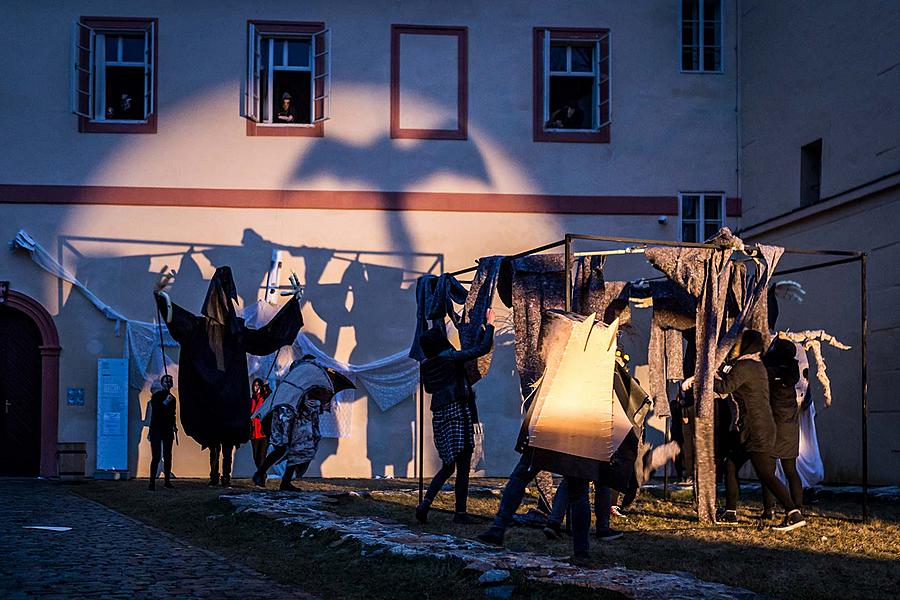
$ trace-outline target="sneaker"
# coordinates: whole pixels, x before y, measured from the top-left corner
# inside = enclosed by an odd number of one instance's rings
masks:
[[[612,541],[620,538],[624,536],[623,532],[609,528],[603,529],[598,529],[595,534],[598,540],[606,542]]]
[[[231,480],[230,476],[225,476],[221,478],[221,486],[224,488],[231,488]]]
[[[266,488],[266,479],[265,475],[258,472],[253,474],[252,479],[253,484],[259,487]]]
[[[423,525],[427,524],[427,517],[430,507],[431,506],[424,503],[418,504],[415,508],[415,515],[416,521]]]
[[[485,532],[477,536],[477,539],[482,542],[491,545],[502,546],[504,541],[504,530],[497,527],[492,527]]]
[[[561,528],[559,523],[548,522],[547,526],[544,527],[542,531],[548,540],[556,540],[561,539],[562,535]]]
[[[216,475],[210,477],[208,484],[209,487],[218,486],[219,484],[219,477],[220,476]]]
[[[775,518],[773,509],[764,509],[757,517],[757,519],[762,520],[772,520]]]
[[[805,526],[807,523],[800,511],[798,509],[794,509],[787,514],[781,524],[773,528],[775,531],[790,531]]]
[[[722,524],[737,524],[739,521],[737,515],[736,510],[724,510],[720,517],[717,517],[716,522]]]
[[[613,516],[624,519],[628,518],[626,514],[623,512],[621,507],[617,505],[612,505],[610,509],[610,515]]]
[[[454,524],[471,524],[474,522],[466,512],[458,512],[454,514],[453,521]]]
[[[569,561],[572,565],[584,568],[591,567],[591,561],[589,553],[582,551],[577,551],[579,552],[574,552],[572,556]]]

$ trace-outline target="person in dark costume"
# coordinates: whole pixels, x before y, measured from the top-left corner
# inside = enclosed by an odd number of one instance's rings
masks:
[[[268,446],[268,438],[262,427],[259,417],[253,417],[251,420],[251,447],[255,465],[258,470],[265,458]],[[259,378],[255,378],[252,383],[251,410],[251,414],[261,407],[262,404],[271,393],[271,389],[266,382]]]
[[[176,398],[171,392],[173,385],[173,378],[167,374],[160,377],[160,384],[161,388],[152,394],[149,404],[150,410],[150,421],[148,431],[148,438],[151,448],[151,454],[149,490],[155,490],[160,460],[162,457],[164,476],[164,487],[173,488],[171,481],[173,441],[177,430],[176,423]]]
[[[266,325],[258,329],[247,327],[242,319],[236,316],[233,302],[238,298],[230,266],[218,267],[211,280],[200,316],[194,315],[171,301],[165,290],[176,273],[164,270],[154,292],[158,308],[173,338],[180,346],[178,385],[181,397],[181,421],[184,432],[210,451],[210,485],[219,484],[218,459],[220,452],[223,458],[221,485],[230,486],[232,449],[248,441],[251,433],[250,400],[246,354],[265,356],[294,341],[302,325],[299,300],[303,289],[296,284],[293,296]]]
[[[761,484],[773,493],[785,510],[784,522],[774,529],[786,531],[805,526],[806,522],[787,490],[775,474],[774,446],[776,437],[776,428],[769,401],[769,377],[761,358],[764,347],[761,334],[754,330],[748,330],[743,333],[732,354],[736,358],[717,375],[714,382],[715,393],[724,395],[731,394],[738,409],[739,445],[731,449],[725,463],[726,506],[720,522],[737,523],[737,504],[740,490],[738,471],[749,459]],[[682,389],[689,389],[693,384],[693,377],[689,377],[682,385]]]
[[[451,345],[442,329],[435,327],[422,334],[420,343],[426,359],[420,363],[420,376],[426,391],[431,394],[431,410],[433,414],[434,441],[443,465],[431,482],[422,502],[415,509],[416,519],[423,524],[427,522],[427,515],[433,501],[446,481],[456,470],[454,523],[468,523],[467,502],[469,475],[474,444],[474,425],[478,419],[474,393],[467,377],[466,364],[490,352],[493,341],[493,311],[488,308],[485,326],[473,346],[457,350]]]
[[[803,488],[796,465],[800,442],[800,426],[799,419],[801,408],[797,401],[796,385],[800,378],[798,362],[795,357],[796,349],[792,341],[776,338],[763,358],[769,377],[769,399],[776,426],[776,437],[774,447],[774,456],[780,461],[793,502],[798,507],[802,506]],[[763,488],[763,511],[761,518],[771,520],[774,516],[773,507],[775,498],[767,488]]]

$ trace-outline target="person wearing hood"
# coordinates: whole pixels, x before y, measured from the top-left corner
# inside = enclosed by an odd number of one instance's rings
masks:
[[[415,508],[415,518],[425,525],[432,502],[451,475],[456,471],[454,523],[468,523],[467,502],[469,474],[474,446],[474,425],[478,419],[474,393],[467,377],[466,364],[491,351],[494,331],[492,309],[487,309],[486,324],[479,334],[473,346],[457,350],[452,346],[443,330],[437,327],[428,330],[418,339],[426,359],[420,363],[420,377],[426,391],[431,394],[431,410],[433,414],[433,424],[434,442],[443,465],[431,482],[422,502]]]
[[[347,378],[333,370],[319,365],[313,356],[308,355],[293,362],[287,374],[277,387],[275,393],[270,396],[257,408],[252,417],[261,421],[263,429],[270,432],[269,441],[274,449],[259,466],[252,479],[255,485],[265,487],[266,471],[284,458],[286,464],[280,487],[280,491],[300,491],[290,483],[294,477],[302,477],[315,457],[321,437],[319,421],[322,413],[331,410],[333,397],[338,392],[355,387]]]
[[[770,404],[769,393],[769,376],[761,358],[764,348],[761,332],[746,329],[742,334],[731,355],[734,359],[719,372],[714,381],[714,389],[717,394],[732,396],[738,412],[739,445],[730,452],[725,461],[726,504],[721,523],[737,523],[737,506],[740,490],[738,475],[740,469],[749,459],[762,486],[773,494],[786,511],[782,524],[774,528],[780,531],[788,531],[806,525],[806,521],[785,487],[775,474],[775,453],[776,427]],[[682,389],[690,389],[695,378],[691,377],[683,382]]]
[[[294,341],[303,323],[299,304],[303,289],[295,285],[294,295],[265,326],[258,329],[250,328],[236,314],[234,304],[238,297],[230,266],[216,268],[199,317],[172,302],[166,290],[176,274],[164,268],[154,290],[157,307],[173,338],[180,346],[178,384],[181,400],[180,417],[184,432],[210,451],[210,485],[230,486],[232,449],[249,440],[251,432],[249,383],[247,377],[247,354],[265,356]],[[221,481],[219,474],[219,456],[221,452],[222,460]]]
[[[785,339],[776,338],[762,359],[769,377],[769,400],[776,427],[776,436],[773,450],[775,458],[779,460],[794,504],[798,507],[802,506],[803,488],[796,465],[800,443],[800,406],[797,401],[796,386],[800,379],[800,372],[798,362],[795,357],[796,349],[793,342]],[[774,495],[765,487],[763,493],[763,519],[770,519],[774,517]]]

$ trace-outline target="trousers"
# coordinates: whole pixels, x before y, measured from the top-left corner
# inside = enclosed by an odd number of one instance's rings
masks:
[[[451,463],[444,463],[431,482],[424,497],[424,504],[430,505],[451,475],[456,471],[456,478],[454,487],[455,499],[455,512],[464,514],[467,510],[467,501],[469,481],[469,474],[471,467],[472,449],[470,448],[459,453],[455,461]]]
[[[232,462],[234,445],[229,444],[215,444],[209,447],[210,469],[210,479],[218,479],[219,475],[219,459],[221,455],[221,473],[223,478],[230,478],[232,469]]]
[[[163,464],[163,470],[166,481],[170,480],[172,465],[172,461],[173,437],[154,437],[149,440],[151,448],[150,477],[153,481],[158,475],[158,470],[161,457]]]
[[[726,459],[726,475],[725,479],[726,495],[726,510],[736,510],[740,491],[738,472],[746,461],[750,460],[764,490],[769,490],[787,512],[798,508],[785,487],[775,474],[775,459],[766,453],[737,451]]]

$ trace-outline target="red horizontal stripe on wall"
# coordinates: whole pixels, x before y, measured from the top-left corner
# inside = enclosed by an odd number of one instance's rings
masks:
[[[153,206],[237,208],[287,208],[304,209],[480,212],[622,215],[677,215],[677,196],[589,196],[525,194],[360,191],[223,189],[90,186],[31,185],[0,184],[0,204],[32,204]],[[739,199],[728,198],[728,216],[736,216],[733,212],[740,209]]]

